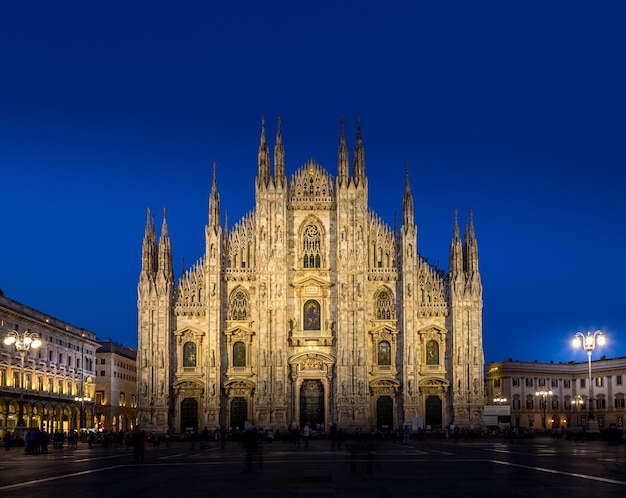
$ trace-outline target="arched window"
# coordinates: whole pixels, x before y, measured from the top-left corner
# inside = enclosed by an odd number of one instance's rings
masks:
[[[303,264],[304,268],[321,268],[321,235],[317,226],[310,224],[305,229],[303,235]]]
[[[391,365],[391,349],[389,341],[380,341],[378,344],[378,366],[387,366]]]
[[[392,296],[390,292],[386,290],[381,290],[378,294],[376,298],[376,315],[377,319],[382,320],[391,319],[395,318],[395,313],[393,300]]]
[[[233,367],[246,367],[246,347],[244,343],[240,341],[234,343],[233,348]]]
[[[234,292],[231,296],[229,304],[229,320],[247,320],[248,301],[247,293],[240,289]]]
[[[196,343],[189,341],[184,344],[183,349],[183,367],[196,367],[196,360],[197,362],[196,353]]]
[[[310,300],[305,303],[304,307],[303,320],[303,330],[320,330],[321,317],[320,308],[320,304],[315,300]]]
[[[434,340],[429,340],[426,345],[426,365],[439,365],[439,344]]]

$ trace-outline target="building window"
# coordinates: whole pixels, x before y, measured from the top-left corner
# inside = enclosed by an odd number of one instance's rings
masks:
[[[586,388],[586,379],[580,379],[580,388]]]
[[[196,367],[196,343],[189,341],[184,344],[183,349],[183,367]]]
[[[525,382],[526,387],[533,387],[533,379],[531,378],[527,378],[526,377]]]
[[[570,389],[571,387],[571,383],[570,379],[564,379],[563,382],[563,387],[567,389]]]
[[[597,377],[595,381],[595,385],[598,387],[602,387],[603,385],[603,377]]]
[[[386,290],[383,290],[378,293],[376,300],[376,315],[377,319],[382,320],[391,319],[395,318],[395,314],[393,300],[390,292]]]
[[[434,340],[429,340],[426,345],[426,365],[439,365],[439,346],[438,342]]]
[[[545,378],[539,378],[538,381],[538,385],[541,387],[545,387],[546,383],[546,382]]]
[[[102,391],[97,391],[95,394],[95,401],[97,405],[103,405],[104,403],[104,392]]]
[[[320,330],[321,316],[320,308],[320,304],[315,300],[309,300],[304,304],[304,308],[303,312],[304,316],[303,321],[303,330]]]
[[[229,305],[229,318],[232,320],[246,320],[248,313],[248,296],[243,290],[239,289],[231,294]]]
[[[518,410],[520,409],[520,400],[516,398],[514,399],[513,400],[513,409]]]
[[[233,367],[246,367],[246,347],[244,343],[240,341],[233,344]]]
[[[321,235],[317,226],[310,224],[305,228],[303,236],[303,255],[304,253],[303,264],[304,268],[321,268]]]
[[[101,370],[100,372],[100,376],[105,376],[105,370]]]
[[[564,401],[564,409],[566,410],[570,410],[572,407],[571,400],[568,398],[567,397]]]
[[[558,388],[558,379],[553,379],[555,378],[551,379],[551,387],[554,388]]]
[[[532,410],[534,405],[533,400],[532,398],[527,398],[526,403],[526,409],[528,409]]]
[[[622,385],[622,375],[616,375],[616,385]]]
[[[383,366],[387,366],[391,365],[391,349],[389,341],[380,341],[378,344],[378,365]]]
[[[494,381],[494,386],[495,388],[499,388],[501,385],[501,379],[499,378],[495,378]]]
[[[119,397],[119,406],[125,407],[126,405],[126,397],[124,392],[120,392]]]
[[[515,387],[519,387],[520,385],[520,381],[519,377],[513,377],[512,380],[512,385]]]
[[[606,407],[606,400],[603,398],[598,398],[596,401],[596,408],[599,409],[605,409]]]
[[[623,398],[615,398],[614,401],[614,407],[618,409],[620,408],[622,409],[626,407],[625,398],[621,397]]]
[[[559,407],[559,403],[558,399],[552,399],[551,404],[552,409],[558,409]]]

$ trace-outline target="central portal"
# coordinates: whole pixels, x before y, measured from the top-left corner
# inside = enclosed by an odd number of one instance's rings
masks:
[[[302,382],[300,393],[300,428],[304,427],[307,422],[312,429],[325,422],[324,417],[324,388],[321,380],[306,380]]]

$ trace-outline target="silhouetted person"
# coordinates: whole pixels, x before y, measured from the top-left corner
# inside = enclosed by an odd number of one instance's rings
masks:
[[[143,462],[145,447],[147,440],[146,434],[144,431],[137,429],[132,437],[132,441],[134,457],[137,462]]]

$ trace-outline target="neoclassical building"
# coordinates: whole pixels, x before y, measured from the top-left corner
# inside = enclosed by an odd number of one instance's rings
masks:
[[[492,363],[487,366],[486,377],[486,388],[487,404],[494,403],[494,399],[509,407],[511,425],[515,427],[530,428],[539,430],[546,429],[568,428],[587,425],[590,408],[600,430],[608,428],[612,424],[622,428],[626,417],[626,357],[610,358],[602,357],[592,362],[592,382],[590,386],[588,375],[588,362],[545,363],[511,360]]]
[[[343,121],[340,134],[336,177],[311,158],[288,177],[279,119],[272,163],[263,120],[259,145],[254,208],[232,227],[222,222],[215,164],[209,202],[208,223],[205,227],[205,255],[175,280],[165,210],[158,238],[153,214],[148,210],[138,288],[138,422],[148,430],[175,432],[221,426],[244,429],[246,422],[282,430],[305,424],[337,424],[345,429],[389,429],[481,424],[484,401],[484,360],[482,340],[482,287],[478,263],[478,252],[471,212],[462,240],[455,211],[447,273],[429,264],[417,251],[417,231],[407,166],[401,227],[391,227],[369,208],[363,144],[359,122],[354,151],[350,160]]]
[[[94,404],[96,350],[100,345],[94,332],[78,327],[4,296],[0,290],[0,438],[8,431],[20,436],[25,428],[37,427],[50,433],[94,428]],[[27,336],[41,340],[41,347],[19,350],[15,343],[5,344],[5,338],[12,336],[22,339]]]

